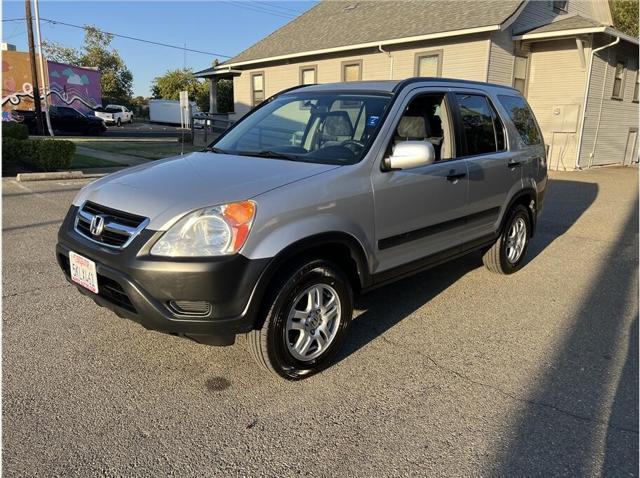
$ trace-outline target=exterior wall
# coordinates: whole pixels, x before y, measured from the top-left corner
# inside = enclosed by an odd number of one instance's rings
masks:
[[[512,85],[514,60],[514,43],[511,38],[511,34],[508,30],[503,32],[497,32],[491,35],[491,42],[487,80],[488,82],[511,86]]]
[[[547,41],[531,44],[530,64],[527,99],[532,108],[541,127],[545,142],[549,147],[549,166],[553,169],[574,169],[579,136],[579,121],[586,85],[587,72],[580,61],[574,38],[563,40]],[[591,51],[585,47],[585,60]]]
[[[584,168],[595,165],[623,163],[629,128],[638,128],[639,115],[638,108],[638,103],[633,102],[633,92],[638,66],[638,46],[624,42],[614,47],[606,49],[596,54],[593,61],[591,84],[589,90],[584,126],[583,141],[580,157],[580,166]],[[616,61],[623,60],[627,62],[624,83],[624,91],[622,100],[612,99],[613,85]],[[610,38],[599,40],[597,46],[610,42]],[[598,120],[600,116],[600,125],[598,128]]]
[[[265,97],[269,97],[284,89],[300,84],[300,67],[310,65],[317,66],[317,81],[320,83],[341,82],[342,62],[349,60],[362,60],[362,80],[377,80],[402,79],[415,76],[415,64],[416,54],[431,51],[442,53],[442,77],[486,81],[490,43],[488,34],[479,34],[457,39],[448,39],[385,47],[385,51],[389,51],[392,57],[375,49],[358,52],[345,52],[352,54],[327,55],[303,58],[298,61],[288,63],[282,62],[270,65],[256,65],[250,70],[243,71],[241,75],[234,78],[234,90],[235,114],[231,118],[236,119],[247,113],[251,107],[251,73],[264,72]],[[391,58],[393,58],[393,74],[391,70]]]
[[[48,89],[48,97],[52,105],[65,106],[70,106],[82,112],[87,112],[100,105],[102,101],[101,94],[101,73],[96,69],[78,67],[51,61],[47,61],[49,82]]]
[[[2,119],[7,121],[12,119],[11,111],[16,110],[30,110],[34,109],[32,80],[31,71],[31,65],[28,53],[24,52],[10,51],[2,51]],[[44,87],[44,82],[37,67],[37,73],[39,86],[42,94]],[[39,58],[36,54],[36,62],[39,62]]]

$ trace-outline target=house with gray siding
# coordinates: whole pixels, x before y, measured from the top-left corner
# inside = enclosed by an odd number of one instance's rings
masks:
[[[229,114],[229,119],[238,119],[259,103],[282,90],[301,84],[365,80],[402,79],[414,76],[447,77],[512,85],[524,94],[538,118],[548,150],[550,168],[563,170],[587,168],[598,165],[627,164],[638,161],[638,39],[614,29],[608,0],[469,0],[443,1],[411,0],[389,1],[354,1],[324,1],[228,61],[197,73],[211,82],[211,112],[216,114],[216,84],[221,79],[233,79],[234,112]]]

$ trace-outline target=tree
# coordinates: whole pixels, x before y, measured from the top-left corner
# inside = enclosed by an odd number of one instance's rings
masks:
[[[132,96],[133,75],[126,66],[118,51],[109,47],[113,39],[113,35],[102,31],[94,26],[85,25],[84,44],[80,50],[62,45],[54,42],[43,42],[43,49],[46,57],[51,60],[76,66],[93,67],[98,69],[101,74],[101,87],[103,97],[126,100]]]
[[[611,11],[615,28],[633,37],[638,37],[639,8],[639,4],[638,0],[610,0]]]
[[[191,68],[169,70],[163,75],[155,78],[152,84],[152,94],[154,98],[171,99],[175,100],[179,98],[179,92],[187,90],[190,100],[195,100],[201,110],[208,111],[209,107],[209,87],[208,83],[196,78]]]

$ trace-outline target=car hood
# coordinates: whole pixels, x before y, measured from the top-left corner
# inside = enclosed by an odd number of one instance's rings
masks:
[[[74,205],[80,206],[87,200],[115,209],[150,218],[149,229],[165,230],[186,213],[200,208],[253,198],[267,191],[334,169],[339,166],[254,157],[220,154],[209,152],[197,152],[182,156],[152,162],[124,170],[100,179],[88,185],[80,191],[74,200]]]

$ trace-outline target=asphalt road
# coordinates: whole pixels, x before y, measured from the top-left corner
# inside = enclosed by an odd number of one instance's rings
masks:
[[[3,179],[3,476],[320,476],[324,477],[443,476],[638,476],[638,170],[610,168],[582,172],[554,173],[542,220],[522,272],[503,278],[485,270],[476,254],[373,292],[357,301],[359,310],[340,360],[323,373],[296,384],[280,380],[255,367],[241,339],[234,347],[214,348],[153,332],[97,307],[64,281],[53,254],[57,228],[81,181],[20,183]]]

